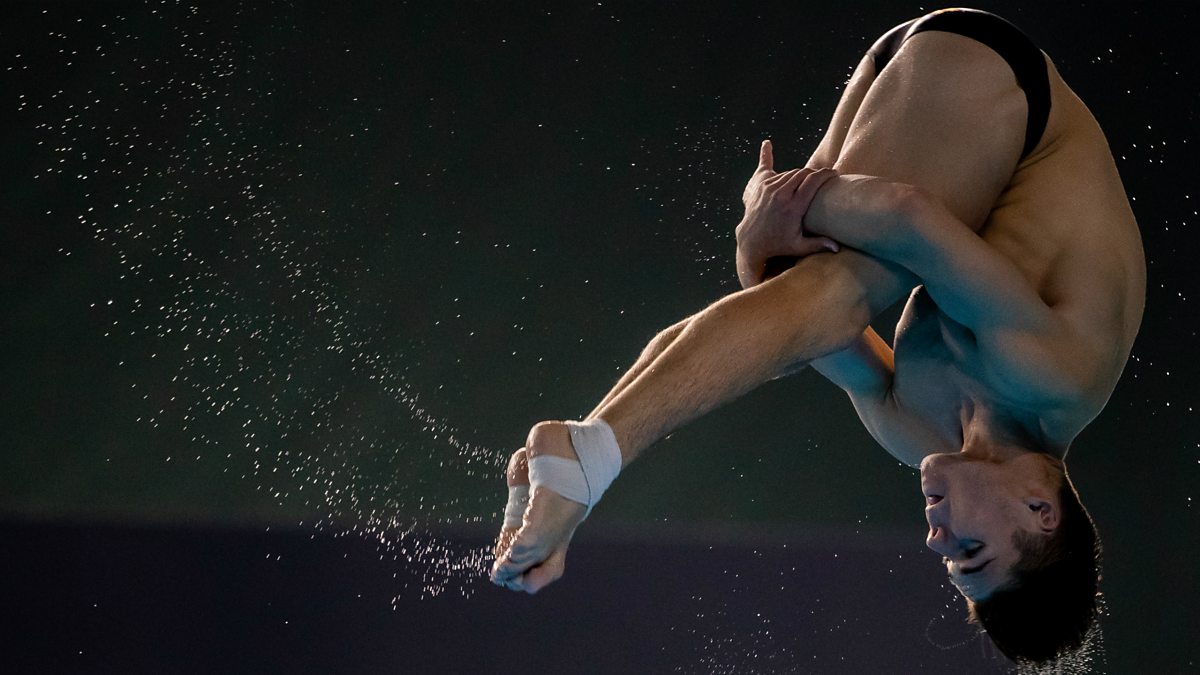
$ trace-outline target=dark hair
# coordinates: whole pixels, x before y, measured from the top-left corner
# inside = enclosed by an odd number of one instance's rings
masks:
[[[997,648],[1006,656],[1019,664],[1037,664],[1051,661],[1074,652],[1083,646],[1099,614],[1100,543],[1094,522],[1080,501],[1078,494],[1064,470],[1059,491],[1060,512],[1058,526],[1049,535],[1018,531],[1014,536],[1014,543],[1020,552],[1020,559],[1012,568],[1012,580],[979,602],[968,601],[969,621],[980,625]]]

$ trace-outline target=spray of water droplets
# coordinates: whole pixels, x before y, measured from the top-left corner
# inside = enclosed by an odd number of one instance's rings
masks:
[[[783,635],[773,627],[772,618],[756,611],[753,616],[738,616],[731,613],[725,602],[696,594],[691,599],[696,603],[697,613],[685,626],[669,628],[673,632],[680,631],[693,646],[693,662],[675,668],[675,673],[717,673],[725,675],[762,674],[796,672],[797,652],[789,645],[793,643],[793,636]],[[735,586],[729,592],[746,591]]]
[[[648,175],[645,183],[636,189],[661,213],[658,223],[680,234],[680,248],[693,258],[700,276],[724,280],[733,291],[736,281],[733,271],[734,232],[743,212],[740,189],[730,187],[744,185],[755,171],[761,140],[773,138],[777,146],[776,169],[780,171],[804,164],[816,141],[799,130],[819,127],[812,117],[807,102],[788,102],[803,114],[788,113],[786,124],[776,119],[777,110],[762,119],[744,119],[729,111],[727,105],[719,104],[720,112],[701,123],[679,126],[665,150],[667,156],[637,164],[644,169],[659,166],[684,167],[667,181],[659,174]],[[661,144],[656,140],[643,142],[641,153],[646,157]]]
[[[292,512],[307,514],[304,524],[338,535],[353,534],[377,541],[380,555],[415,571],[422,597],[456,589],[466,595],[488,565],[490,553],[437,535],[439,528],[494,520],[495,503],[453,495],[488,493],[507,457],[470,441],[426,406],[403,353],[415,343],[364,315],[381,300],[366,288],[395,272],[384,263],[393,241],[366,237],[313,196],[302,163],[305,143],[329,128],[281,129],[272,114],[296,102],[298,92],[279,87],[260,46],[236,40],[238,22],[263,19],[241,6],[232,20],[215,21],[211,11],[177,2],[149,2],[105,21],[98,44],[84,45],[67,33],[48,36],[77,48],[62,52],[63,68],[87,68],[89,88],[62,88],[43,101],[20,96],[18,112],[30,120],[44,154],[33,179],[81,197],[72,219],[90,231],[96,244],[110,252],[121,293],[92,302],[110,340],[139,346],[142,378],[133,385],[145,403],[144,424],[185,429],[192,446],[165,451],[165,461],[217,461]],[[295,29],[272,23],[266,33]]]

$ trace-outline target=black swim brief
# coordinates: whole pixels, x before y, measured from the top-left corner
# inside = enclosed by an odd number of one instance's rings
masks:
[[[1027,35],[1015,26],[999,16],[979,10],[957,8],[937,11],[897,26],[881,37],[867,53],[872,56],[877,74],[881,72],[906,39],[917,33],[932,30],[954,33],[973,39],[993,49],[1009,64],[1026,96],[1028,105],[1026,136],[1021,158],[1025,158],[1038,143],[1046,127],[1050,108],[1050,91],[1047,67],[1041,52]]]

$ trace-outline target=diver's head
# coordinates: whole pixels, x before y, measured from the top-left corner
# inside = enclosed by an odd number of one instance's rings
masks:
[[[1039,539],[1051,535],[1059,525],[1060,508],[1058,494],[1063,474],[1053,468],[1053,459],[1038,453],[1028,452],[1004,461],[958,453],[929,455],[921,464],[922,490],[926,497],[926,515],[929,525],[927,545],[943,557],[952,580],[967,598],[974,601],[986,599],[992,592],[1010,582],[1013,568],[1021,556],[1014,534]]]
[[[1000,650],[1015,661],[1045,661],[1081,646],[1097,614],[1099,547],[1094,525],[1066,474],[1062,461],[1038,452],[1025,452],[1002,461],[958,453],[931,455],[920,465],[929,531],[927,545],[942,556],[952,581],[967,600],[970,621],[980,624]]]

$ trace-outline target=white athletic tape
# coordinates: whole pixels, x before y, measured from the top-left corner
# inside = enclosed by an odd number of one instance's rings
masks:
[[[529,500],[530,490],[530,485],[516,485],[508,487],[508,501],[505,508],[503,528],[520,528],[523,522],[523,515]]]
[[[553,490],[564,497],[587,506],[589,513],[619,473],[621,466],[621,454],[613,431],[603,420],[595,419],[584,422],[566,422],[579,461],[553,456],[539,455],[529,460],[529,477],[531,486],[543,486]]]
[[[568,428],[586,479],[587,478],[591,494],[589,509],[596,504],[620,472],[622,463],[621,454],[614,433],[609,425],[598,417],[585,422],[565,422]]]
[[[529,477],[531,487],[545,487],[551,489],[567,499],[589,506],[589,493],[588,484],[582,470],[580,462],[556,456],[539,455],[529,459]]]

